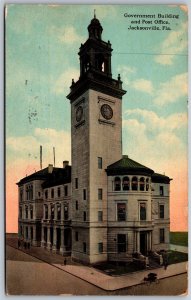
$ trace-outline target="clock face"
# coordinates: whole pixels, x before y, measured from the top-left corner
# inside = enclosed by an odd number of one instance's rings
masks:
[[[103,104],[101,107],[101,113],[103,117],[107,120],[110,120],[113,116],[113,111],[111,107],[107,104]]]
[[[83,110],[82,106],[79,106],[76,111],[76,120],[77,122],[81,121],[83,114]]]

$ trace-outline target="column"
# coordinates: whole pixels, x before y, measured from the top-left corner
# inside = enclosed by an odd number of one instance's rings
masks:
[[[61,228],[61,241],[60,250],[60,254],[64,255],[66,248],[65,250],[64,239],[64,228]]]
[[[50,237],[50,227],[47,227],[47,250],[51,250],[51,246]]]
[[[36,227],[37,226],[33,225],[33,242],[32,242],[34,246],[37,246],[36,233]]]
[[[132,188],[132,176],[128,176],[129,178],[129,189],[131,192]]]
[[[42,225],[41,230],[41,247],[44,247],[45,246],[44,233],[44,228]]]

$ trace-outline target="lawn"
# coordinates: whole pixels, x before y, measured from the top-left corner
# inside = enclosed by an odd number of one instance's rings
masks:
[[[188,246],[188,232],[170,232],[170,243],[175,245]]]
[[[186,253],[184,253],[176,251],[169,251],[168,254],[168,262],[169,266],[171,264],[175,264],[181,262],[188,261],[188,254]]]

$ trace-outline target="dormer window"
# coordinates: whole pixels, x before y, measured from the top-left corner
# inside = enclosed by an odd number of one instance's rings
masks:
[[[125,191],[129,190],[130,184],[129,178],[128,177],[124,177],[123,180],[123,190]]]
[[[132,190],[136,191],[138,188],[138,181],[137,177],[133,177],[132,180]]]
[[[115,177],[114,184],[114,190],[116,191],[120,191],[121,189],[121,181],[120,177]]]
[[[140,191],[144,191],[145,189],[145,181],[144,177],[141,177],[140,180]]]

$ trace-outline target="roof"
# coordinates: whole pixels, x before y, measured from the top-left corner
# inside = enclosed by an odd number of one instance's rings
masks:
[[[106,171],[108,175],[117,175],[132,174],[143,175],[151,175],[155,172],[153,170],[131,159],[126,155],[123,155],[122,159],[112,164],[107,167]]]
[[[56,170],[54,170],[50,175],[49,173],[46,181],[42,183],[42,188],[46,188],[55,186],[67,183],[71,183],[71,166],[67,166],[64,168],[59,168]]]
[[[152,180],[152,182],[157,183],[170,183],[170,182],[172,179],[165,175],[164,175],[157,173],[153,173],[151,178]]]
[[[16,184],[20,186],[21,185],[29,182],[35,180],[44,180],[42,187],[49,187],[65,183],[67,183],[71,182],[71,166],[67,166],[64,168],[59,168],[53,167],[52,173],[49,172],[49,168],[48,167],[34,173],[21,179],[21,180]]]

